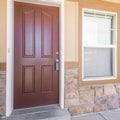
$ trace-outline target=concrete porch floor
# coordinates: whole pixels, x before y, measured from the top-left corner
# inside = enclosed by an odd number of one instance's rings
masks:
[[[18,109],[14,110],[11,116],[10,117],[6,117],[5,119],[5,117],[0,119],[1,120],[71,120],[71,117],[68,111],[66,110],[68,109],[62,109],[58,106],[60,105],[55,104],[54,105],[50,105],[42,106],[27,108],[22,109]]]
[[[120,110],[113,110],[111,111],[110,111],[98,113],[85,115],[77,116],[72,117],[72,120],[120,120]]]
[[[49,105],[49,106],[33,107],[32,108],[20,109],[13,111],[13,112],[11,116],[7,118],[1,118],[0,120],[120,120],[120,110],[116,110],[104,112],[97,113],[84,115],[76,116],[71,117],[69,113],[66,109],[61,110],[59,106],[60,105]]]

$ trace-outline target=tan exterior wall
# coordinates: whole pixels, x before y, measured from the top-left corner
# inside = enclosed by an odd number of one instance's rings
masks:
[[[6,0],[0,0],[0,63],[5,63],[6,61]]]
[[[68,1],[66,0],[65,3],[65,62],[74,62],[78,61],[78,2],[74,2]]]
[[[120,3],[120,0],[105,0],[103,1],[113,2]]]
[[[78,51],[79,57],[78,66],[74,66],[71,64],[69,64],[69,68],[66,67],[65,70],[65,107],[70,111],[71,115],[76,115],[97,112],[106,111],[111,110],[120,109],[120,66],[120,41],[120,4],[116,4],[99,0],[78,0],[80,1],[79,8],[79,35],[78,46],[79,44]],[[118,38],[117,45],[117,65],[118,67],[117,74],[118,72],[117,79],[113,80],[107,80],[99,81],[101,80],[95,81],[82,81],[82,57],[82,48],[82,26],[82,8],[84,8],[100,10],[112,12],[116,12],[118,15],[118,20],[117,25],[118,23],[117,38]],[[64,40],[68,43],[69,42],[68,40]],[[113,1],[111,0],[110,0],[111,2]],[[68,29],[67,32],[69,32]],[[69,34],[71,33],[66,33]],[[71,0],[73,1],[75,0]]]
[[[65,61],[66,63],[71,62],[78,62],[78,2],[75,2],[75,0],[65,0]],[[102,1],[106,1],[120,3],[120,0],[104,0]]]

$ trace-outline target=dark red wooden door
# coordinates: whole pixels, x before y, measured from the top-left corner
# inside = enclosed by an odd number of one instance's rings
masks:
[[[58,95],[59,79],[59,72],[55,70],[55,60],[60,58],[59,57],[57,53],[59,49],[58,45],[59,41],[59,9],[56,7],[41,6],[37,5],[15,2],[14,15],[14,43],[15,41],[14,48],[15,53],[14,56],[14,61],[15,65],[14,72],[15,74],[14,79],[14,108],[20,108],[34,106],[52,104],[58,103],[58,99],[59,93]]]

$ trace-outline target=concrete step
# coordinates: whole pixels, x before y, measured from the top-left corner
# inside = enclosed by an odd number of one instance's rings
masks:
[[[18,109],[14,110],[14,113],[13,111],[12,116],[15,115],[20,115],[23,114],[21,115],[26,114],[31,114],[39,112],[39,113],[44,112],[46,112],[60,109],[59,105],[55,104],[53,105],[48,105],[44,106],[32,107],[28,108]]]
[[[60,109],[61,108],[57,105],[51,105],[49,106],[34,107],[30,108],[24,109],[15,110],[10,117],[1,119],[4,120],[71,120],[71,117],[68,111],[66,110],[68,109],[62,109],[64,110]]]

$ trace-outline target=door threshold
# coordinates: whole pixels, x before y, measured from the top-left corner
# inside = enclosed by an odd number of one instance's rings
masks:
[[[60,104],[53,104],[49,105],[40,106],[25,108],[15,109],[12,114],[13,115],[18,115],[29,114],[40,113],[50,111],[61,109],[59,105]]]
[[[34,107],[27,109],[24,109],[21,114],[21,111],[14,111],[12,115],[9,117],[2,120],[17,120],[15,119],[20,120],[29,120],[27,119],[32,120],[71,120],[71,116],[67,109],[60,109],[59,105],[45,105],[47,106]],[[33,111],[33,108],[35,109],[36,107],[37,109],[37,112]],[[42,108],[42,111],[40,111],[40,109],[38,111],[38,107],[39,108]],[[30,112],[26,113],[28,112],[25,112],[29,110],[31,110],[31,114]],[[46,111],[45,109],[46,107]]]

